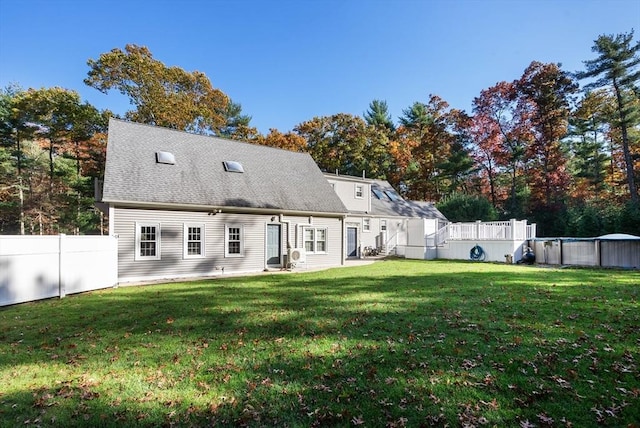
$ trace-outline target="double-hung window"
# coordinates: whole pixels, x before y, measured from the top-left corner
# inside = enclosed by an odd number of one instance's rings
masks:
[[[184,224],[184,229],[183,234],[184,238],[183,249],[183,258],[201,258],[205,256],[204,250],[205,248],[205,228],[204,224]]]
[[[139,223],[136,223],[135,246],[135,260],[160,260],[160,223]]]
[[[359,184],[356,184],[355,187],[355,198],[360,199],[362,199],[364,194],[364,186]]]
[[[383,219],[381,220],[380,221],[380,227],[381,231],[386,231],[387,229],[387,220]]]
[[[371,219],[369,218],[363,218],[363,231],[368,232],[371,230]]]
[[[236,224],[226,224],[225,227],[225,257],[240,257],[244,256],[243,233],[243,226]]]
[[[327,232],[325,228],[315,228],[309,227],[303,229],[304,245],[305,251],[308,253],[325,253],[327,250]]]

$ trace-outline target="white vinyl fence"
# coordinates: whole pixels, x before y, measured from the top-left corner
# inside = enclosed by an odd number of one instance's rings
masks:
[[[536,236],[536,224],[527,224],[527,220],[518,221],[513,219],[509,221],[489,222],[477,221],[473,223],[449,223],[438,231],[438,242],[444,242],[448,240],[458,240],[485,241],[489,240],[502,241],[522,241],[531,239]]]
[[[116,286],[118,281],[117,274],[117,238],[110,236],[69,236],[62,234],[55,236],[0,236],[0,306],[9,305],[54,297],[64,297],[65,295]]]

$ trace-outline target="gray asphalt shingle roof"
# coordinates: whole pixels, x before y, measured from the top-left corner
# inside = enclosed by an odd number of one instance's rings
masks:
[[[415,201],[405,200],[397,194],[397,193],[387,181],[372,179],[371,182],[372,191],[377,190],[382,191],[382,196],[380,199],[374,194],[372,195],[371,206],[371,211],[373,215],[388,216],[400,216],[414,218],[423,218],[430,219],[435,218],[447,220],[443,214],[437,209],[433,203],[422,201]],[[392,192],[398,196],[396,200],[392,201],[384,192]]]
[[[173,204],[171,205],[253,208],[312,213],[346,213],[346,209],[309,154],[289,151],[231,140],[191,134],[180,131],[111,119],[109,123],[109,130],[103,196],[103,202]],[[157,163],[155,153],[159,151],[170,152],[175,156],[175,165]],[[244,173],[226,172],[223,161],[237,161],[244,167]]]

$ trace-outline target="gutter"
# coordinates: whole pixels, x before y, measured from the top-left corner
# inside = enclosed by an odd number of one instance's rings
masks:
[[[198,211],[222,213],[238,213],[261,214],[272,215],[276,214],[294,216],[313,216],[313,215],[345,218],[348,214],[347,212],[327,212],[313,211],[291,210],[285,210],[277,208],[236,207],[230,206],[196,205],[191,205],[175,203],[165,203],[147,202],[131,201],[104,199],[101,202],[110,204],[114,206],[126,208],[142,208],[157,209]]]

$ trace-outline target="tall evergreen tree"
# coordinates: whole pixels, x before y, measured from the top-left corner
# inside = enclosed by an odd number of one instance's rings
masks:
[[[257,129],[250,126],[251,116],[242,113],[242,108],[241,104],[230,100],[223,112],[226,122],[219,132],[220,136],[228,138],[246,140],[252,140],[256,138],[258,133]]]
[[[569,104],[571,94],[577,92],[577,86],[567,73],[562,70],[559,64],[546,64],[535,61],[530,64],[516,85],[519,95],[520,122],[528,131],[529,140],[525,153],[527,159],[528,173],[533,205],[548,210],[552,206],[564,201],[569,178],[566,169],[566,157],[559,140],[567,134],[570,109]]]
[[[401,124],[396,133],[396,140],[392,146],[396,163],[405,165],[400,183],[393,183],[406,190],[405,195],[413,199],[438,201],[446,193],[448,185],[452,183],[447,180],[452,178],[451,174],[443,172],[443,166],[452,167],[453,165],[446,163],[450,156],[453,145],[459,137],[455,132],[460,118],[458,111],[450,109],[448,104],[438,96],[430,95],[428,103],[415,102],[411,107],[403,110],[403,116],[399,119]],[[456,173],[459,165],[455,165]]]
[[[632,140],[629,130],[636,126],[640,123],[640,109],[638,105],[639,90],[637,85],[640,78],[640,71],[638,67],[640,60],[638,53],[640,49],[640,42],[632,43],[633,37],[633,31],[616,35],[600,35],[591,50],[599,55],[596,59],[584,61],[586,70],[576,74],[579,79],[597,78],[596,80],[586,85],[584,89],[609,88],[616,100],[616,119],[613,125],[620,129],[622,146],[626,171],[626,179],[629,189],[631,201],[638,204],[639,199],[632,156],[632,146],[639,144],[637,140]]]
[[[573,196],[580,200],[591,199],[600,199],[606,186],[607,168],[610,158],[607,154],[606,142],[604,138],[606,131],[605,125],[607,120],[603,107],[608,97],[600,91],[588,92],[571,116],[567,142],[571,153],[572,172],[576,180]]]
[[[364,114],[364,118],[367,123],[376,127],[385,129],[388,132],[393,132],[395,129],[390,113],[388,111],[388,107],[386,101],[376,99],[371,102],[368,110]]]

